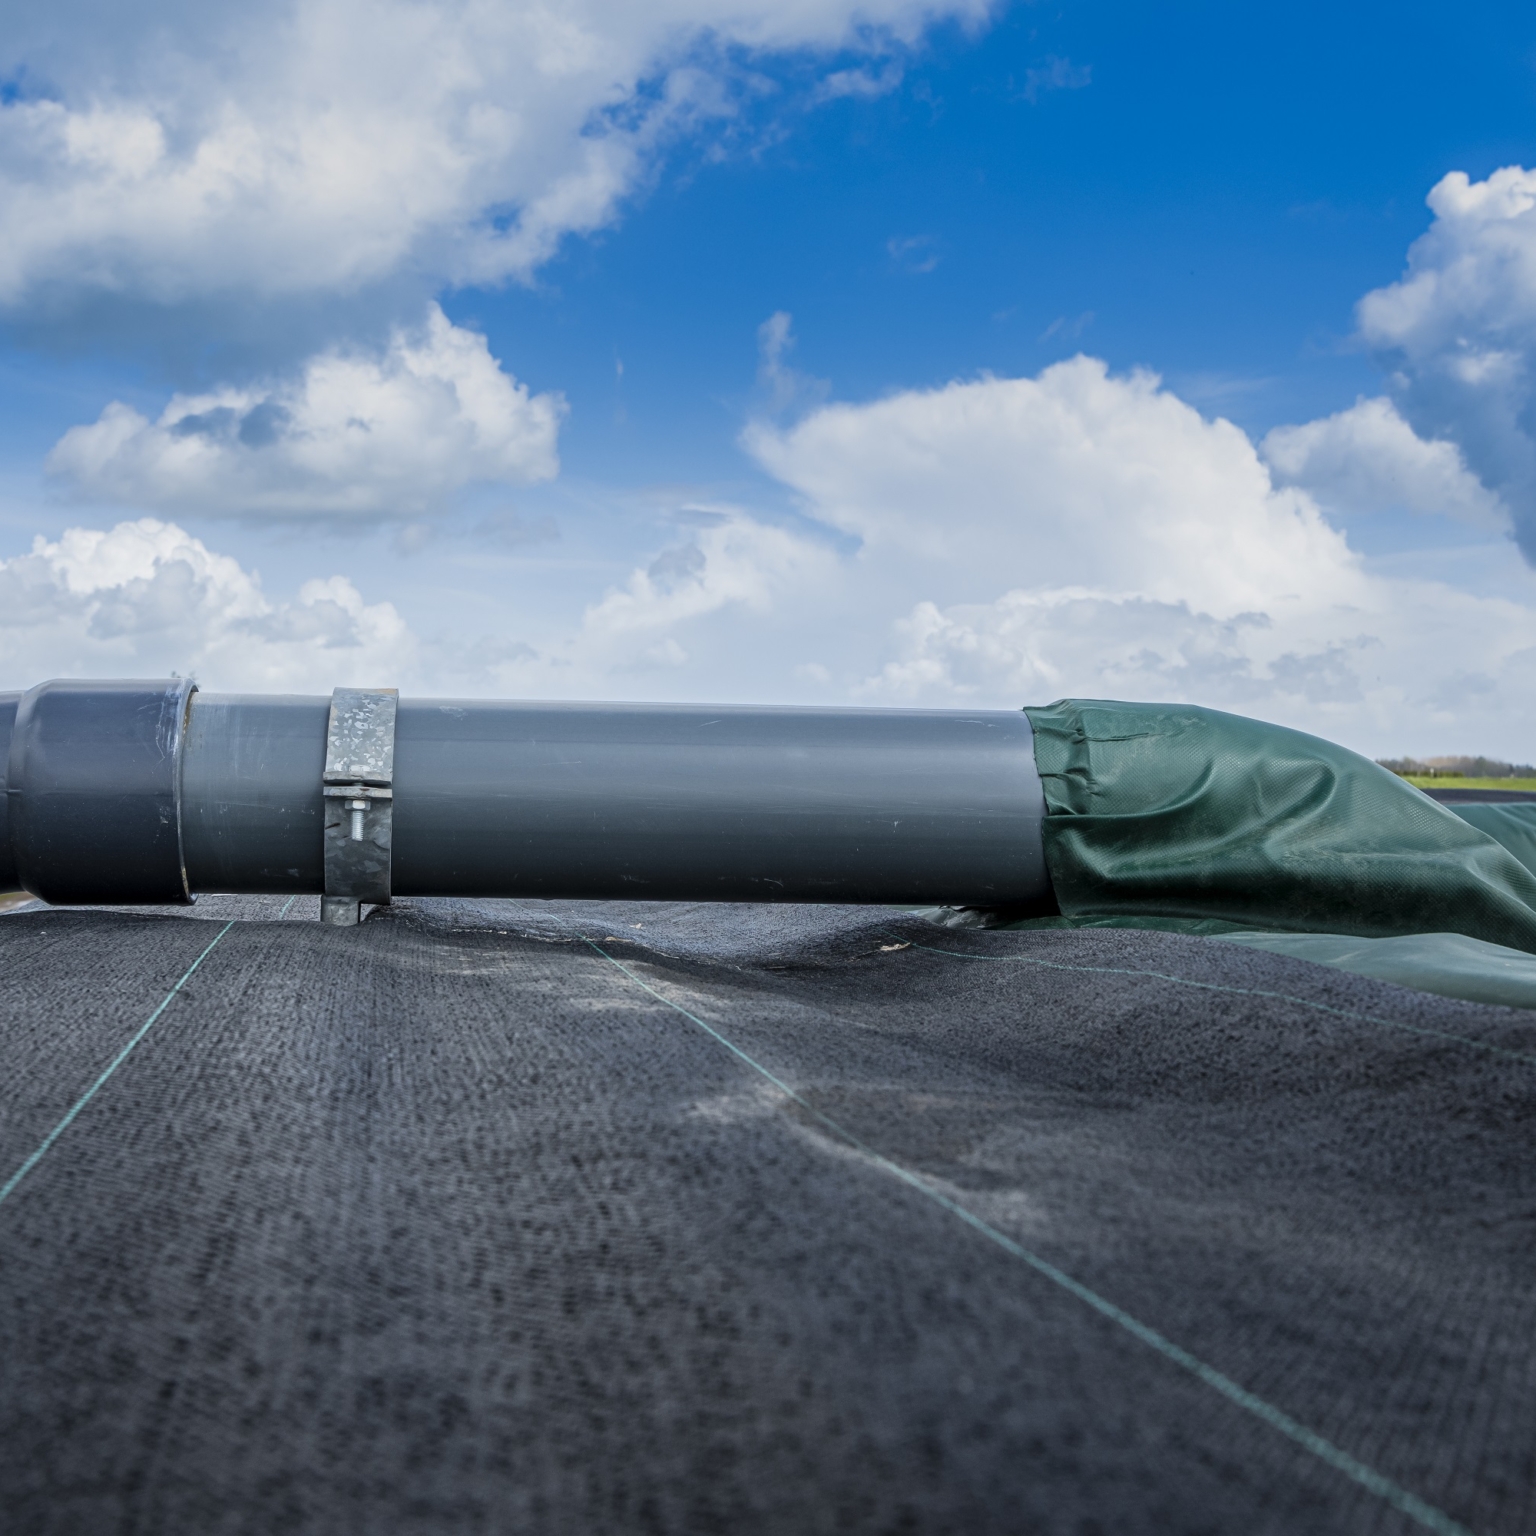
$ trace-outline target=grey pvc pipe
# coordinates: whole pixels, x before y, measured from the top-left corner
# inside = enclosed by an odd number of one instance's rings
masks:
[[[1048,906],[1052,902],[1041,837],[1044,805],[1028,719],[1022,712],[731,707],[400,700],[395,735],[392,890],[398,896],[542,897]],[[77,847],[97,835],[104,858],[131,866],[135,833],[116,838],[107,819],[75,841],[70,872],[51,883],[47,849],[24,845],[30,829],[61,826],[90,808],[79,794],[51,821],[36,808],[53,789],[34,759],[51,689],[113,688],[162,689],[141,706],[137,751],[147,764],[145,791],[164,821],[163,767],[151,726],[181,709],[175,808],[186,892],[319,893],[324,885],[322,834],[328,698],[180,693],[173,684],[48,684],[24,696],[0,696],[0,764],[7,764],[8,827],[0,823],[0,888],[18,883],[52,901],[180,900],[159,875],[158,894],[132,894],[133,878],[94,880]],[[98,732],[90,747],[105,797],[125,756]]]

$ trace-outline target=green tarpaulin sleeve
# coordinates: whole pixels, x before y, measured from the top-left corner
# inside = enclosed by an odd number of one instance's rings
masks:
[[[1536,874],[1536,802],[1514,803],[1465,802],[1448,806],[1455,814],[1498,842],[1529,870]]]
[[[1390,772],[1340,746],[1294,730],[1195,706],[1065,700],[1028,710],[1046,800],[1045,853],[1060,910],[1069,919],[1127,917],[1218,920],[1267,929],[1369,936],[1452,932],[1536,953],[1536,876],[1499,843]]]
[[[1241,929],[1211,937],[1428,992],[1487,1004],[1536,1009],[1536,956],[1504,946],[1491,944],[1461,934],[1437,933],[1372,938],[1306,933],[1280,933]]]

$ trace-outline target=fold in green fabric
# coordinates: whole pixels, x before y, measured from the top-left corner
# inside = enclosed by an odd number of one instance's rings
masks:
[[[1491,837],[1505,848],[1529,870],[1536,874],[1536,802],[1460,802],[1447,807],[1457,816]]]
[[[1009,931],[1098,929],[1103,928],[1148,930],[1234,943],[1423,991],[1474,1002],[1536,1010],[1536,955],[1454,933],[1429,933],[1373,938],[1314,932],[1276,932],[1217,920],[1119,916],[1081,918],[1051,917],[1008,920],[995,909],[931,907],[904,909],[944,927]]]
[[[1066,919],[1172,919],[1270,930],[1380,937],[1404,934],[1453,933],[1536,953],[1536,875],[1491,837],[1385,769],[1331,742],[1286,728],[1195,706],[1065,700],[1026,711],[1035,732],[1035,758],[1046,796],[1045,854],[1060,911]]]
[[[1529,1009],[1536,1008],[1536,955],[1452,933],[1432,933],[1369,939],[1322,934],[1275,933],[1252,930],[1235,930],[1214,937],[1270,953],[1280,954],[1415,989],[1481,1003]]]

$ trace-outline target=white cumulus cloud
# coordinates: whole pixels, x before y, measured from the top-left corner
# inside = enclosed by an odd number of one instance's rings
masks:
[[[932,580],[951,586],[970,583],[981,573],[1042,587],[1092,582],[1228,615],[1288,596],[1313,603],[1337,597],[1358,579],[1347,546],[1303,493],[1275,489],[1245,433],[1224,419],[1209,423],[1145,371],[1113,378],[1102,361],[1080,357],[1050,367],[1037,378],[988,378],[898,394],[868,405],[828,405],[785,432],[760,425],[749,429],[745,443],[764,466],[803,495],[815,516],[861,539],[868,557],[886,551],[929,567]]]
[[[1511,513],[1517,538],[1528,559],[1536,560],[1536,301],[1536,172],[1511,165],[1476,183],[1461,171],[1446,175],[1428,195],[1435,222],[1410,250],[1406,274],[1397,282],[1367,295],[1358,306],[1359,333],[1391,368],[1390,387],[1401,412],[1422,438],[1453,441],[1480,482],[1498,493]]]
[[[47,459],[50,473],[83,497],[177,515],[357,516],[416,515],[438,510],[454,492],[473,482],[523,483],[551,478],[557,471],[556,439],[564,404],[557,394],[532,395],[499,367],[482,336],[452,325],[434,304],[420,332],[397,331],[383,356],[334,349],[309,360],[295,375],[264,387],[226,388],[195,396],[177,395],[154,422],[119,401],[109,405],[96,422],[69,429]]]
[[[1417,436],[1388,398],[1363,399],[1344,411],[1301,425],[1274,428],[1262,441],[1262,453],[1279,483],[1303,486],[1325,505],[1346,512],[1370,512],[1401,508],[1416,512],[1447,515],[1490,530],[1508,531],[1511,522],[1502,501],[1469,472],[1457,444],[1443,440],[1427,441]]]
[[[1380,752],[1417,740],[1477,739],[1500,751],[1529,751],[1527,713],[1536,703],[1536,606],[1375,574],[1325,520],[1308,492],[1277,485],[1252,442],[1230,422],[1206,419],[1144,372],[1116,377],[1100,361],[1078,357],[1030,379],[985,378],[858,405],[829,405],[788,430],[756,426],[746,440],[761,462],[802,496],[806,512],[860,539],[837,611],[841,625],[885,632],[885,661],[847,680],[855,696],[887,702],[1022,704],[1068,695],[1199,701],[1278,720]],[[818,665],[846,661],[829,629]]]
[[[988,378],[856,404],[825,405],[793,426],[754,428],[749,442],[828,534],[721,505],[684,508],[671,541],[597,592],[577,577],[522,619],[514,587],[499,588],[493,622],[475,635],[456,611],[433,643],[420,643],[389,603],[368,603],[345,577],[306,583],[291,602],[268,598],[255,575],[169,524],[147,518],[106,531],[74,530],[0,566],[0,668],[16,687],[47,675],[194,672],[209,686],[269,689],[385,681],[433,692],[523,696],[719,698],[1013,707],[1065,695],[1192,700],[1307,728],[1374,754],[1474,750],[1526,760],[1536,708],[1536,575],[1501,598],[1382,573],[1352,551],[1305,490],[1276,485],[1257,448],[1231,423],[1207,419],[1145,373],[1120,376],[1082,357],[1026,379]]]
[[[646,176],[659,148],[685,129],[731,117],[741,54],[819,50],[833,67],[827,89],[857,90],[861,75],[836,68],[839,52],[883,56],[942,16],[980,23],[993,0],[563,0],[252,0],[240,6],[192,6],[161,0],[126,8],[99,0],[62,0],[46,8],[9,7],[0,41],[0,77],[21,84],[0,105],[0,304],[18,304],[38,290],[125,294],[162,303],[228,293],[274,295],[355,290],[405,272],[435,283],[526,276],[567,235],[601,228]]]
[[[767,616],[785,604],[834,591],[839,573],[836,558],[825,542],[755,519],[735,508],[691,508],[695,526],[686,539],[667,548],[586,607],[577,624],[537,645],[522,644],[515,654],[491,664],[488,676],[502,691],[632,693],[636,683],[670,692],[668,674],[695,660],[695,648],[718,654],[724,634],[739,628],[744,618]]]
[[[263,593],[258,578],[229,556],[217,554],[173,524],[147,518],[102,529],[73,528],[53,542],[38,536],[29,552],[0,563],[0,687],[23,689],[48,676],[164,676],[176,671],[222,689],[327,691],[338,684],[388,684],[416,668],[417,642],[390,602],[369,604],[342,575],[307,581],[293,602],[275,604]]]

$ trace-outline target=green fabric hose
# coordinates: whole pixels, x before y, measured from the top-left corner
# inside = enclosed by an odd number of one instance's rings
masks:
[[[1536,802],[1513,803],[1463,802],[1448,805],[1452,812],[1498,842],[1529,870],[1536,874]]]
[[[1289,729],[1198,706],[1064,700],[1025,710],[1035,731],[1035,758],[1046,796],[1045,854],[1061,913],[1069,920],[1131,918],[1233,923],[1262,929],[1372,936],[1451,932],[1536,953],[1536,875],[1492,838],[1387,770],[1333,743]]]

